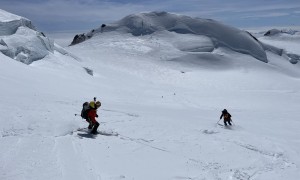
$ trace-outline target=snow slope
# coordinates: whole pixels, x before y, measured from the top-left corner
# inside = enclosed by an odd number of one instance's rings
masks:
[[[300,177],[299,104],[300,96],[299,63],[294,65],[285,58],[270,52],[266,53],[269,63],[264,63],[247,54],[242,54],[225,47],[213,48],[212,40],[208,37],[164,31],[142,36],[112,32],[98,35],[88,41],[66,48],[65,52],[79,57],[77,61],[56,51],[51,53],[40,61],[36,61],[28,65],[15,61],[0,53],[0,145],[0,179],[8,180],[31,179],[89,179],[113,180],[124,179],[160,180],[205,179],[244,180],[248,179],[277,180],[287,179],[296,180]],[[73,114],[80,113],[82,102],[91,100],[95,96],[103,103],[99,111],[100,132],[107,135],[90,136],[87,132],[75,130],[88,124]],[[234,125],[231,129],[225,129],[216,124],[224,107],[232,114]],[[88,75],[82,67],[87,67],[93,70],[93,76]],[[206,49],[213,49],[209,53]]]

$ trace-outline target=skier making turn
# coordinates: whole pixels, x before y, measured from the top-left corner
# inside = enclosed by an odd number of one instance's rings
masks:
[[[224,125],[227,126],[227,122],[231,127],[232,124],[231,123],[232,119],[231,121],[231,116],[229,112],[225,109],[222,111],[222,113],[220,117],[221,120],[223,116],[224,121]]]
[[[94,102],[95,101],[91,101],[89,104],[90,108],[87,113],[87,120],[89,123],[88,129],[92,129],[91,132],[93,134],[97,134],[97,128],[98,128],[100,124],[97,122],[96,117],[98,117],[97,112],[97,110],[101,105],[100,101]]]

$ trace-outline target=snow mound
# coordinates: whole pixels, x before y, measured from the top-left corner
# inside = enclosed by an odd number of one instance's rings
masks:
[[[54,53],[55,50],[62,54],[69,54],[60,47],[54,43],[54,41],[47,37],[41,32],[38,32],[34,26],[32,25],[31,21],[27,19],[10,13],[0,9],[0,52],[9,57],[16,60],[26,64],[30,64],[35,61],[40,60],[47,56],[50,53]]]
[[[130,33],[135,36],[146,35],[151,34],[158,31],[168,31],[175,32],[179,34],[192,34],[206,36],[211,39],[215,48],[222,47],[226,47],[240,53],[248,54],[263,62],[268,62],[266,54],[264,49],[258,40],[254,38],[248,32],[240,30],[236,28],[228,26],[216,21],[208,19],[194,18],[188,16],[173,14],[165,12],[151,12],[149,13],[143,13],[130,15],[125,17],[116,23],[104,25],[85,34],[76,35],[73,40],[72,45],[82,42],[92,37],[97,34],[102,33],[108,32],[115,31],[123,33]]]

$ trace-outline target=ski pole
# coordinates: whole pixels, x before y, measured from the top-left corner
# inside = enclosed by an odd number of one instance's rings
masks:
[[[232,125],[233,124],[235,127],[235,124],[232,120],[231,118]]]
[[[220,118],[216,124],[218,124],[221,119]]]

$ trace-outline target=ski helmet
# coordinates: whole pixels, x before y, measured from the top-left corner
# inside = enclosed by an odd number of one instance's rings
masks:
[[[89,105],[91,108],[95,108],[95,102],[93,101],[92,100],[89,104]]]

